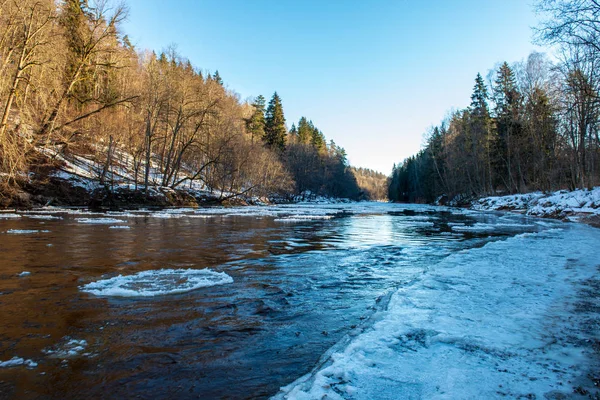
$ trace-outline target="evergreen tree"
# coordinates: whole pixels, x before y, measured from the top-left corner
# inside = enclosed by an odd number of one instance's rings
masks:
[[[492,140],[490,123],[491,123],[488,105],[487,101],[489,97],[487,88],[479,72],[476,78],[470,105],[468,117],[468,134],[465,138],[466,150],[469,155],[467,160],[467,164],[474,173],[470,180],[471,191],[483,193],[492,192],[492,171],[490,159],[491,155],[491,144]]]
[[[489,111],[487,103],[488,95],[487,88],[483,80],[482,76],[478,73],[476,78],[475,85],[473,89],[473,93],[471,97],[471,105],[470,107],[472,115],[479,117],[489,117]]]
[[[314,128],[312,122],[309,122],[304,116],[300,118],[298,126],[298,138],[300,143],[307,144],[311,142],[312,134]]]
[[[220,85],[223,86],[223,81],[219,74],[218,70],[216,70],[212,77],[213,80]]]
[[[493,147],[495,156],[492,162],[497,175],[505,187],[511,192],[518,190],[518,182],[513,170],[516,153],[514,149],[518,139],[516,136],[520,130],[520,107],[521,97],[517,89],[517,84],[513,71],[505,61],[498,69],[494,87],[494,95],[495,107],[494,111],[496,119],[496,135]]]
[[[314,127],[313,128],[311,134],[311,143],[315,149],[320,150],[324,149],[326,144],[325,138],[323,134],[318,128]]]
[[[252,142],[254,142],[254,138],[263,138],[265,134],[265,107],[266,99],[260,94],[254,101],[251,105],[254,109],[252,115],[248,121],[247,119],[247,131],[251,134]]]
[[[266,111],[265,128],[264,141],[268,147],[282,151],[285,150],[287,130],[285,124],[285,119],[281,100],[276,91],[269,103],[268,107]]]

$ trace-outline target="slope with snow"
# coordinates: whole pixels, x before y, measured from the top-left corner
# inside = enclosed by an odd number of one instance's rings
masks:
[[[480,199],[473,203],[473,209],[484,211],[497,210],[512,210],[526,212],[528,215],[546,217],[563,217],[574,214],[587,214],[600,215],[600,187],[596,187],[590,191],[586,189],[570,191],[563,190],[548,194],[538,192],[505,196],[488,197]]]

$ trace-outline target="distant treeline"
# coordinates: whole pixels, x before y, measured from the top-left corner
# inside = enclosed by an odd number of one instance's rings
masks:
[[[0,196],[10,195],[10,191],[30,178],[29,172],[42,170],[55,162],[49,155],[73,156],[83,155],[94,160],[99,167],[98,180],[103,184],[110,171],[126,168],[136,187],[146,191],[151,184],[175,188],[195,180],[208,188],[230,193],[260,195],[305,193],[354,198],[370,194],[373,189],[362,190],[348,165],[344,149],[327,140],[322,132],[304,117],[288,131],[280,97],[275,92],[268,104],[262,95],[249,102],[241,101],[238,95],[226,88],[219,72],[208,73],[193,66],[190,61],[171,48],[157,54],[151,51],[138,51],[120,31],[120,25],[126,15],[126,8],[106,1],[78,0],[20,0],[0,2]]]
[[[600,184],[600,34],[600,5],[594,0],[569,1],[557,0],[546,0],[538,3],[537,8],[549,18],[537,30],[537,37],[540,42],[558,45],[560,49],[560,60],[552,64],[544,54],[532,53],[526,61],[510,65],[504,62],[488,75],[487,83],[479,73],[475,80],[470,106],[466,109],[452,112],[441,124],[430,129],[426,135],[426,145],[423,150],[394,167],[389,186],[389,198],[396,201],[431,202],[440,196],[468,198],[485,195],[543,190],[585,188]]]

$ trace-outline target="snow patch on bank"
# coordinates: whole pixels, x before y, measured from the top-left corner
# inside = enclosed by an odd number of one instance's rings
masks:
[[[565,229],[553,229],[540,233],[527,233],[501,241],[489,243],[483,247],[459,252],[447,257],[420,279],[398,290],[391,298],[387,308],[375,314],[373,325],[346,338],[316,370],[284,388],[275,398],[304,399],[326,399],[498,398],[558,398],[569,397],[578,386],[588,384],[588,390],[596,390],[587,377],[597,357],[592,347],[598,331],[583,329],[587,321],[596,317],[592,311],[578,310],[580,290],[584,282],[597,276],[599,262],[597,248],[600,241],[600,231],[583,225],[572,225]]]
[[[201,288],[232,283],[233,279],[224,272],[216,272],[209,269],[161,269],[140,272],[132,275],[120,275],[109,279],[105,279],[90,283],[80,287],[81,290],[98,296],[139,297],[148,297],[188,292],[194,290]]]
[[[600,187],[596,187],[591,190],[583,189],[571,191],[563,190],[548,194],[537,192],[534,193],[482,198],[473,203],[473,208],[480,211],[509,210],[521,211],[525,212],[529,215],[547,217],[563,217],[572,214],[589,214],[600,215]]]

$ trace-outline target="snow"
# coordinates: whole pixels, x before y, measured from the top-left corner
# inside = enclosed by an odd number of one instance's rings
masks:
[[[582,213],[600,215],[600,187],[595,187],[593,190],[581,189],[570,191],[563,190],[548,194],[544,194],[539,192],[506,196],[481,198],[472,205],[474,209],[483,211],[496,210],[517,210],[524,211],[529,215],[547,217],[563,217],[572,214]]]
[[[47,230],[24,230],[14,229],[10,229],[5,232],[8,234],[27,234],[44,233],[48,233],[51,231]]]
[[[28,271],[24,271],[18,274],[19,277],[29,276],[32,273]]]
[[[77,218],[76,221],[80,223],[87,224],[110,224],[125,223],[126,221],[118,219],[112,218]]]
[[[527,233],[453,254],[431,268],[422,278],[409,283],[395,292],[386,307],[375,313],[371,324],[353,332],[326,353],[314,371],[283,388],[276,398],[303,399],[401,399],[424,398],[432,399],[521,398],[566,398],[585,380],[597,361],[592,346],[598,331],[582,328],[596,317],[592,308],[587,311],[577,310],[585,282],[597,276],[600,259],[597,251],[600,240],[600,230],[578,224],[536,233]]]
[[[37,367],[37,363],[29,359],[25,359],[16,356],[11,359],[3,362],[0,362],[0,368],[5,368],[19,366],[24,365],[29,368],[33,368]]]
[[[157,270],[149,270],[126,276],[120,275],[109,279],[105,279],[90,283],[80,287],[81,290],[98,296],[139,297],[148,297],[188,292],[194,290],[201,288],[232,283],[233,279],[224,272],[216,272],[209,269],[161,269]]]
[[[126,225],[113,225],[115,226],[110,226],[109,229],[130,229],[130,227]]]

